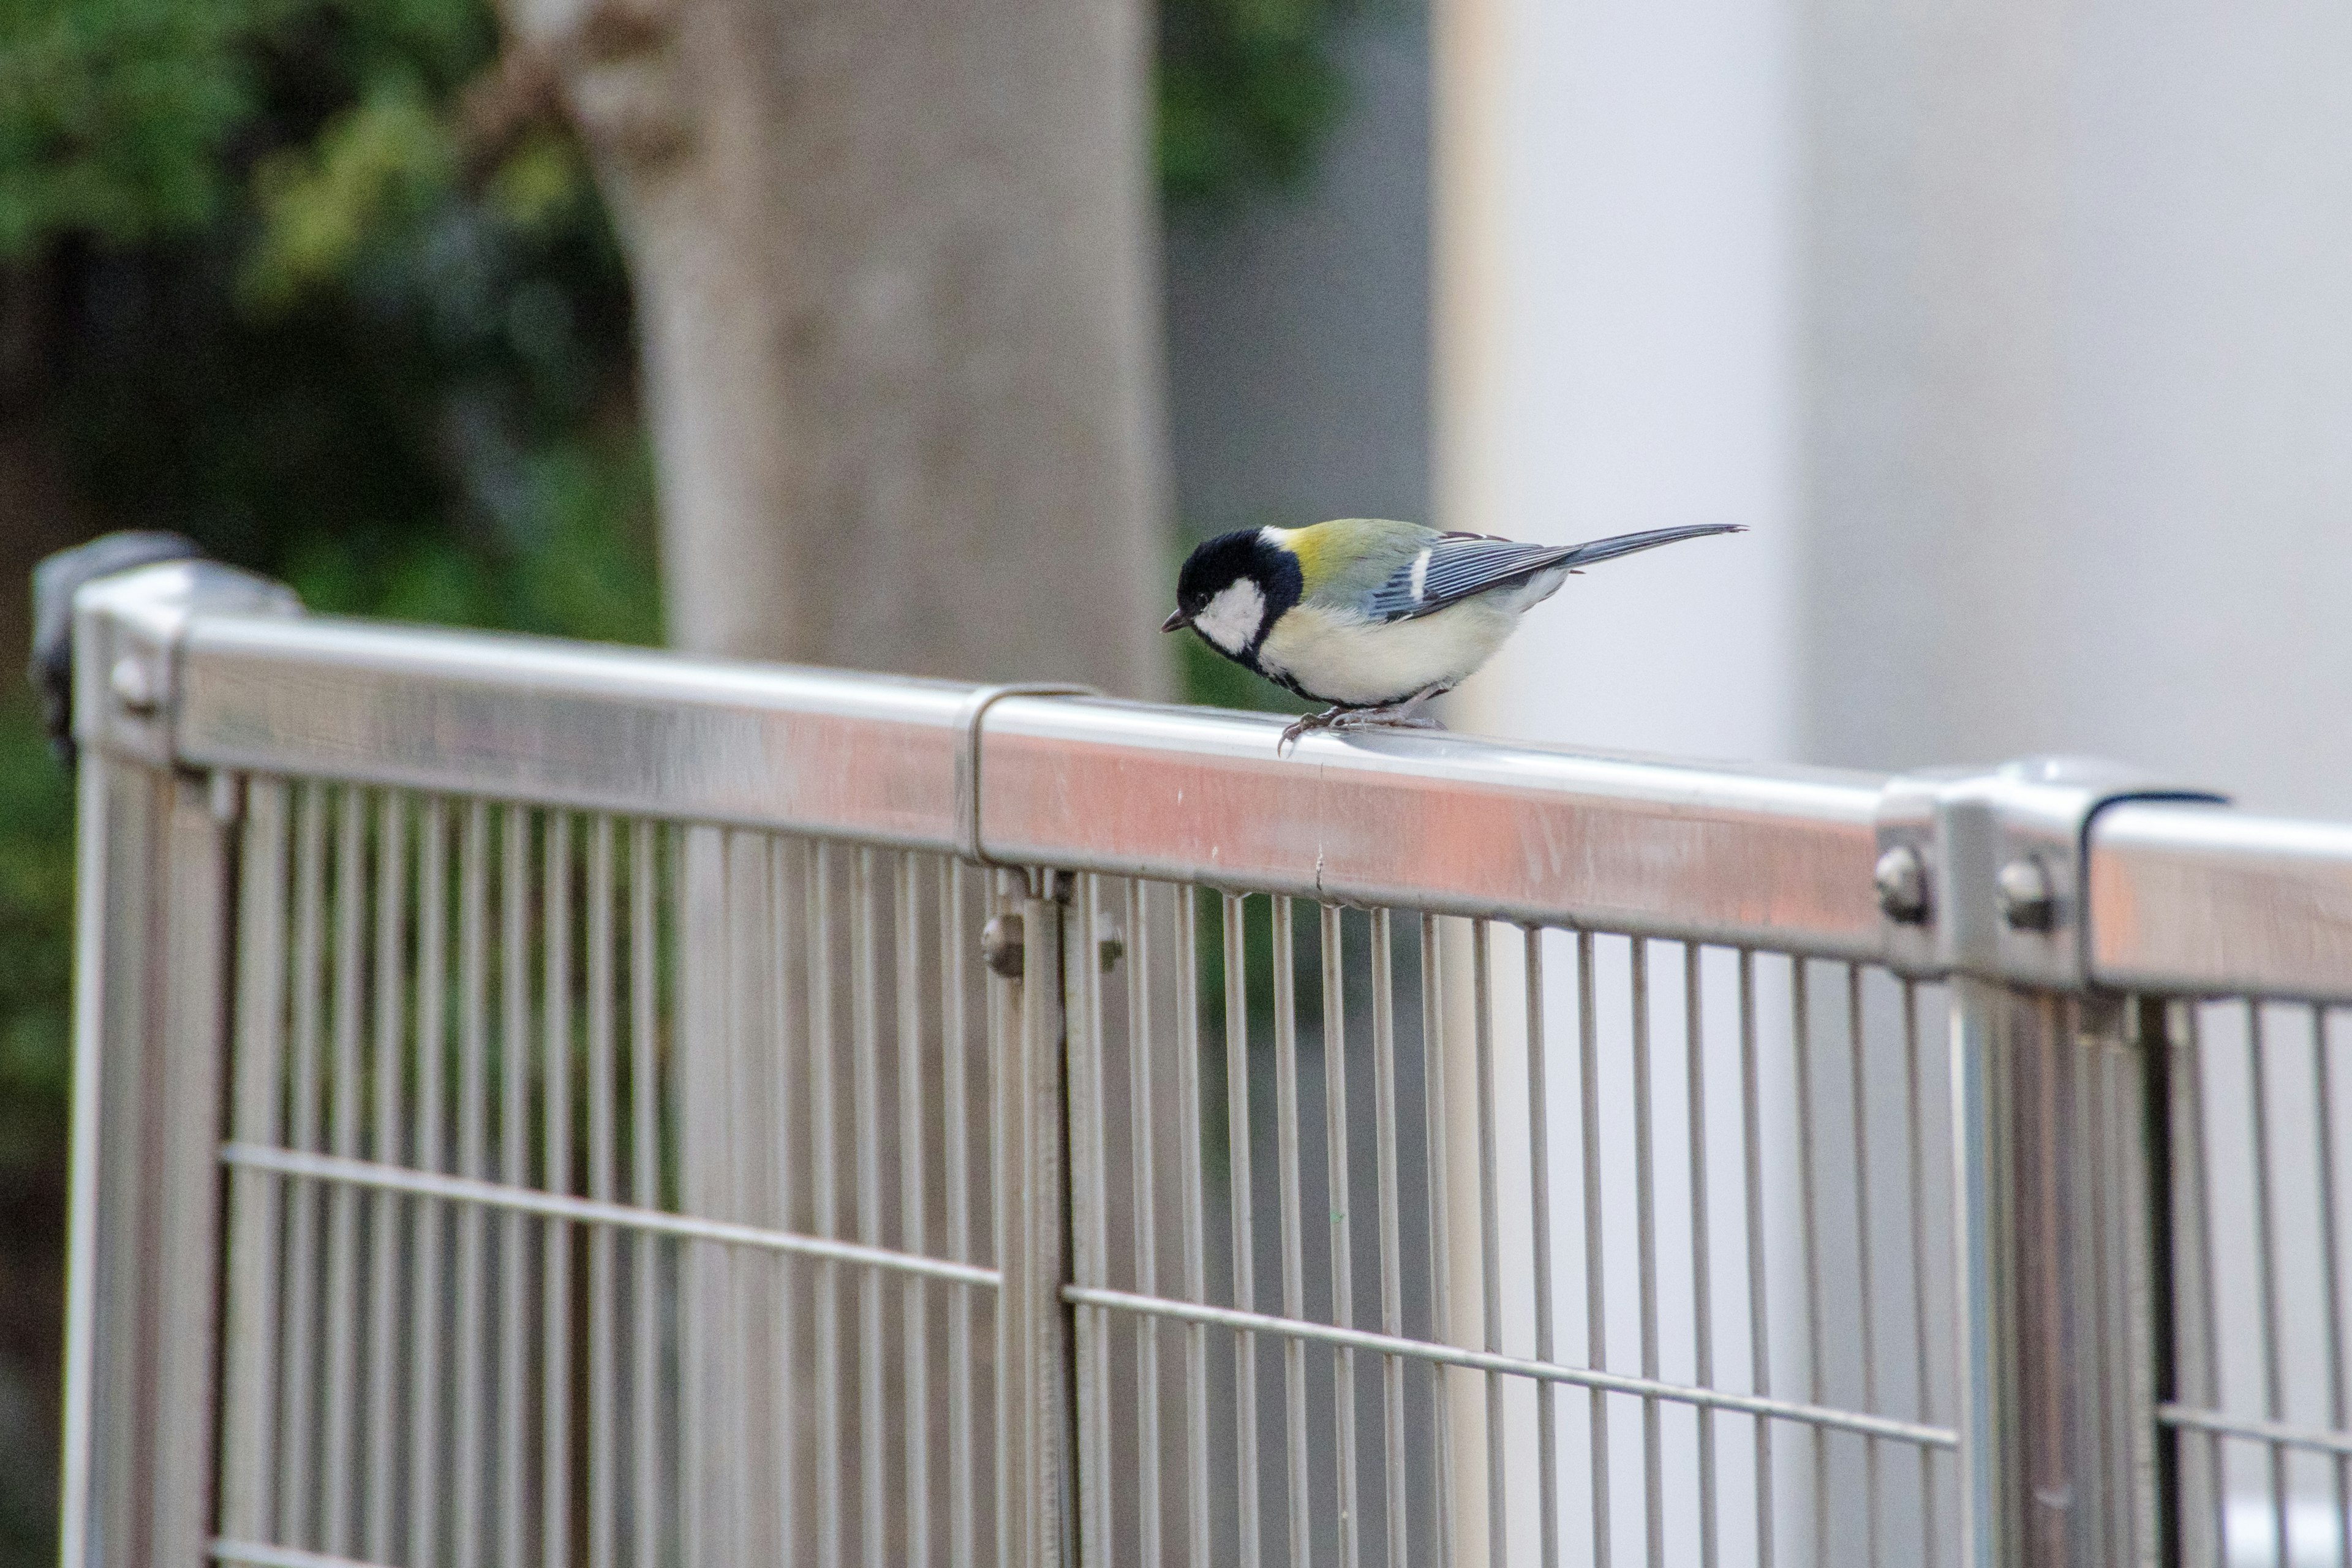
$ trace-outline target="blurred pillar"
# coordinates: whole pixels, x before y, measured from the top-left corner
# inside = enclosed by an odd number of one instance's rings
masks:
[[[1597,567],[1528,616],[1506,650],[1454,700],[1455,728],[1600,747],[1764,760],[1790,758],[1799,745],[1796,232],[1789,16],[1781,0],[1434,0],[1433,484],[1440,526],[1559,542],[1679,523],[1734,522],[1753,530]],[[1467,1562],[1486,1554],[1485,1435],[1476,1389],[1455,1379],[1455,1554]],[[1454,1323],[1480,1322],[1477,1234],[1475,1142],[1458,1133],[1452,1147]],[[1612,1370],[1640,1371],[1633,1337],[1641,1307],[1628,1214],[1612,1213],[1606,1289]],[[1618,1555],[1643,1548],[1641,1431],[1620,1412],[1611,1426],[1612,1531]],[[1533,1560],[1538,1522],[1532,1441],[1505,1454],[1510,1558]],[[1550,1078],[1554,1172],[1574,1169],[1575,1073]],[[1655,1555],[1694,1561],[1700,1549],[1696,1512],[1679,1479]],[[1725,1309],[1716,1314],[1717,1366],[1734,1381],[1747,1363],[1745,1317]],[[1500,1268],[1507,1303],[1531,1299],[1533,1251],[1507,1230]],[[1586,1463],[1580,1402],[1561,1420],[1565,1495],[1577,1495]],[[1466,953],[1449,969],[1450,1039],[1467,1045]],[[1576,1040],[1573,984],[1549,987],[1549,1040]],[[1582,1363],[1580,1313],[1563,1308],[1554,1327],[1565,1358]],[[1496,1012],[1498,1057],[1517,1059],[1521,1016],[1508,1005]],[[1717,1279],[1741,1279],[1733,1226],[1716,1230]],[[1666,1322],[1689,1321],[1688,1285],[1668,1275],[1660,1305]],[[1630,1163],[1630,1122],[1611,1115],[1606,1157],[1618,1171]],[[1755,1553],[1740,1521],[1726,1518],[1725,1561]],[[1624,1060],[1625,1023],[1613,1014],[1601,1024],[1603,1053]],[[1533,1320],[1506,1312],[1506,1343],[1524,1352]],[[1708,1152],[1712,1168],[1739,1169],[1737,1137]],[[1504,954],[1495,994],[1514,994],[1515,961]],[[1737,1001],[1709,989],[1709,1014],[1732,1017]],[[1571,1553],[1585,1541],[1580,1520],[1565,1526]],[[1773,1250],[1787,1228],[1775,1196]],[[1669,1466],[1696,1462],[1675,1447]]]
[[[979,679],[1069,677],[1136,696],[1160,691],[1163,485],[1149,145],[1148,16],[1140,0],[982,0],[945,6],[870,0],[782,6],[763,0],[507,0],[518,45],[549,59],[593,154],[631,264],[663,513],[665,587],[672,641],[693,651]]]
[[[1443,527],[1563,542],[1672,524],[1734,521],[1755,531],[1595,568],[1532,616],[1490,670],[1464,689],[1456,726],[1609,747],[1756,758],[1787,758],[1795,747],[1794,264],[1787,28],[1779,0],[1683,0],[1559,6],[1535,0],[1436,0],[1434,157],[1435,494]]]

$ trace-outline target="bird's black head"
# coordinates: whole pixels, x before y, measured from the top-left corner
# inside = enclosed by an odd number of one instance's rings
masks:
[[[1270,626],[1282,613],[1298,602],[1304,588],[1298,556],[1269,537],[1267,529],[1248,529],[1223,534],[1196,547],[1180,572],[1176,610],[1163,624],[1163,632],[1190,626],[1223,655],[1249,664]]]

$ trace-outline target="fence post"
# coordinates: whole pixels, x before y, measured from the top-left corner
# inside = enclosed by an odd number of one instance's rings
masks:
[[[1000,1497],[1005,1562],[1011,1568],[1052,1568],[1076,1563],[1075,1425],[1072,1311],[1060,1292],[1069,1277],[1070,1243],[1063,911],[1052,871],[1033,872],[1018,903],[1020,963],[1012,1026],[1001,1031],[997,1185],[1003,1215],[999,1314],[998,1426],[1004,1483]]]
[[[2163,1168],[2160,1118],[2152,1119],[2143,1031],[2132,1027],[2122,999],[2092,989],[2085,938],[2085,854],[2090,822],[2106,805],[2126,798],[2210,798],[2078,760],[2040,758],[1986,773],[1914,776],[1890,785],[1880,810],[1878,885],[1895,967],[1950,976],[1961,1555],[1966,1568],[2104,1568],[2153,1562],[2159,1544],[2152,1404],[2160,1345],[2154,1227],[2148,1171]]]
[[[67,565],[39,580],[43,597],[63,593],[72,606],[72,661],[43,660],[71,679],[73,734],[79,752],[79,858],[66,1390],[60,1477],[60,1562],[72,1566],[201,1562],[212,1532],[215,1419],[214,1371],[222,1173],[217,1161],[228,1033],[238,789],[234,778],[184,773],[173,765],[171,721],[177,638],[191,614],[205,608],[287,608],[285,591],[206,563],[145,565],[83,584]]]

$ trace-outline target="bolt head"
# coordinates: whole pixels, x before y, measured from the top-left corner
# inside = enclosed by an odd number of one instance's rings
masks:
[[[2002,866],[1997,877],[1997,898],[2003,918],[2012,929],[2046,931],[2054,923],[2054,895],[2047,869],[2038,858],[2027,855]]]
[[[134,655],[125,655],[117,660],[110,672],[110,686],[116,700],[126,711],[142,716],[153,713],[160,705],[161,698],[157,682],[146,661]]]
[[[1924,922],[1929,910],[1927,867],[1916,849],[1909,846],[1897,846],[1884,852],[1874,868],[1874,881],[1882,911],[1891,920],[1906,924]]]
[[[1025,965],[1025,944],[1023,915],[1016,913],[1004,913],[990,919],[983,927],[981,938],[981,957],[989,971],[1003,978],[1014,981],[1023,977]]]

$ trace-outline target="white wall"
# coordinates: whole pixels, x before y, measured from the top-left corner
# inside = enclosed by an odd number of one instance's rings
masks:
[[[1895,766],[2058,749],[2105,752],[2237,791],[2249,805],[2343,816],[2352,806],[2352,642],[2339,629],[2352,558],[2352,10],[2323,4],[2096,0],[2065,8],[2007,0],[1961,13],[1818,3],[1805,8],[1808,265],[1803,279],[1809,535],[1803,751],[1820,759]]]

